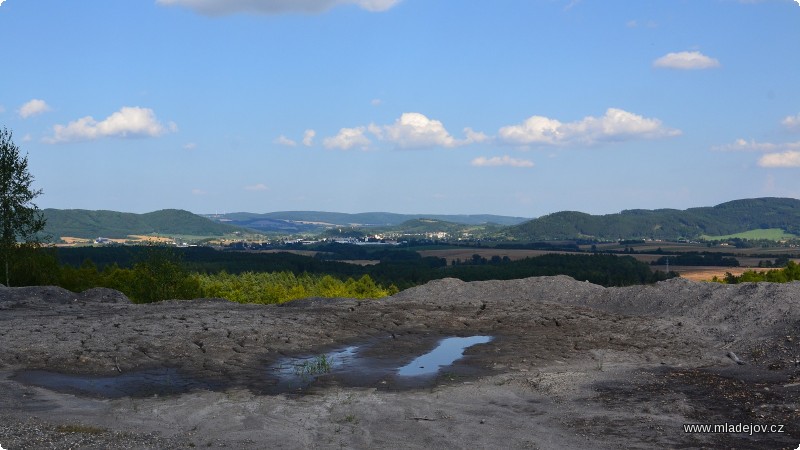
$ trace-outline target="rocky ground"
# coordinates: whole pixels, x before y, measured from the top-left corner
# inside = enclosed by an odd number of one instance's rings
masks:
[[[798,448],[800,436],[800,283],[723,285],[675,279],[652,286],[605,288],[565,277],[546,277],[521,280],[466,283],[452,279],[435,281],[382,300],[309,299],[278,306],[239,305],[220,300],[171,301],[148,305],[133,305],[119,292],[99,288],[78,295],[58,288],[0,288],[0,445],[4,448],[337,448]],[[396,369],[433,348],[443,337],[493,335],[493,341],[468,348],[464,358],[430,378],[406,379],[396,376]],[[357,361],[287,387],[279,381],[276,366],[356,346]],[[782,425],[781,432],[685,434],[683,423]]]

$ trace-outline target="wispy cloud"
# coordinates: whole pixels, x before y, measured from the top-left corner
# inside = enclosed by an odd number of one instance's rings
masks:
[[[718,60],[707,56],[697,51],[670,53],[657,59],[653,62],[653,66],[657,68],[684,70],[694,70],[715,68],[721,66]]]
[[[635,20],[635,19],[627,22],[626,25],[629,28],[658,28],[658,23],[652,20],[643,21]]]
[[[152,109],[137,107],[124,107],[98,123],[92,116],[87,116],[64,125],[54,125],[53,130],[53,135],[44,139],[44,142],[53,144],[58,143],[92,140],[108,137],[127,138],[156,137],[169,132],[177,131],[177,125],[171,122],[165,125],[158,121]]]
[[[478,167],[490,167],[507,166],[519,168],[525,168],[534,167],[534,163],[529,160],[519,159],[513,158],[505,154],[504,156],[487,158],[482,156],[472,160],[471,165]]]
[[[250,191],[266,191],[270,189],[265,184],[259,183],[254,185],[245,186],[244,189]]]
[[[767,168],[796,168],[800,167],[800,151],[785,151],[787,152],[776,153],[772,153],[764,155],[759,159],[758,164],[759,166]]]
[[[283,135],[280,135],[279,137],[273,140],[273,143],[283,146],[289,147],[293,147],[297,146],[297,144],[294,140],[290,139]]]
[[[320,13],[340,5],[355,5],[360,8],[372,12],[379,12],[388,10],[398,4],[402,0],[157,0],[155,3],[166,6],[179,6],[188,8],[201,14],[212,16],[218,16],[239,13],[272,14],[295,13]]]
[[[712,147],[712,151],[731,151],[754,152],[773,152],[789,150],[800,150],[800,141],[796,142],[781,143],[759,142],[752,140],[748,141],[744,139],[737,139],[736,141],[730,144]]]
[[[795,116],[788,116],[781,122],[783,126],[790,130],[795,131],[800,131],[800,113]],[[799,2],[800,0],[795,0]]]
[[[594,145],[599,143],[643,139],[651,139],[677,136],[681,134],[680,130],[665,127],[659,119],[647,118],[616,108],[609,108],[603,117],[586,117],[579,121],[564,123],[558,120],[542,116],[533,116],[527,119],[523,123],[504,127],[499,130],[498,137],[501,142],[514,145],[545,145],[558,146],[581,145]]]
[[[38,99],[32,99],[21,106],[18,111],[19,115],[23,118],[27,118],[47,112],[53,110],[44,100]]]
[[[316,136],[316,131],[312,129],[306,129],[303,136],[302,142],[304,146],[309,147],[313,146],[313,141]]]
[[[760,167],[769,168],[789,168],[800,167],[800,141],[781,143],[759,142],[753,140],[737,139],[734,143],[721,146],[712,147],[712,150],[717,151],[761,152],[765,154],[760,157],[757,163]]]

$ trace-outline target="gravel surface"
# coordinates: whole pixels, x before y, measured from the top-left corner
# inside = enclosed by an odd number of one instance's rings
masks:
[[[0,444],[5,448],[176,448],[209,447],[262,448],[589,448],[796,448],[800,443],[800,370],[800,283],[723,285],[675,279],[649,286],[606,288],[562,276],[466,283],[452,278],[435,281],[381,300],[307,299],[280,306],[239,305],[215,298],[135,306],[116,290],[96,289],[77,294],[58,288],[0,288]],[[433,348],[445,336],[493,335],[493,341],[466,349],[464,358],[423,380],[397,377],[396,369]],[[358,350],[355,364],[333,368],[288,386],[282,383],[277,368],[353,346]],[[683,423],[782,424],[784,433],[684,434]]]

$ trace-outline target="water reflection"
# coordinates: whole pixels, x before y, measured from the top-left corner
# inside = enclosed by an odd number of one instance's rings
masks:
[[[452,364],[463,356],[465,349],[474,345],[487,343],[492,340],[492,336],[474,336],[470,337],[454,337],[443,339],[438,346],[428,353],[418,357],[405,366],[401,367],[398,371],[398,375],[405,377],[429,375],[437,373],[441,367],[448,366]]]

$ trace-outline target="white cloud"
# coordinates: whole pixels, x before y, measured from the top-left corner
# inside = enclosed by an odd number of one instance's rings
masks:
[[[307,129],[304,133],[302,141],[303,145],[307,147],[311,147],[313,145],[313,141],[316,135],[316,131],[312,129]]]
[[[4,113],[5,111],[5,109],[3,105],[0,105],[0,114]]]
[[[50,111],[51,107],[43,100],[39,99],[32,99],[20,107],[18,113],[22,118],[26,118],[41,114]]]
[[[376,107],[381,105],[382,104],[382,100],[378,98],[374,98],[376,99],[372,99],[370,103],[371,103],[372,106],[376,106]]]
[[[177,125],[171,122],[166,126],[158,122],[152,109],[137,107],[124,107],[98,123],[92,116],[87,116],[65,125],[54,125],[53,130],[53,136],[43,139],[48,143],[57,143],[77,141],[93,140],[105,137],[119,137],[123,138],[138,137],[156,137],[166,133],[177,131]]]
[[[266,191],[270,189],[264,184],[260,183],[257,184],[243,187],[245,190],[252,191]]]
[[[508,166],[520,168],[534,167],[534,163],[532,161],[513,158],[507,155],[503,155],[505,156],[488,158],[484,157],[479,157],[472,160],[471,165],[478,167],[487,167]]]
[[[466,137],[466,139],[462,142],[465,144],[479,143],[484,142],[490,139],[485,133],[481,132],[477,132],[467,126],[463,131]]]
[[[191,190],[192,195],[203,195],[207,194],[207,192],[201,189],[198,189],[196,188]]]
[[[659,119],[646,118],[617,108],[609,108],[603,117],[586,117],[580,121],[564,123],[558,120],[540,116],[533,116],[527,119],[521,124],[508,126],[501,128],[498,133],[500,140],[508,144],[521,145],[592,145],[603,142],[614,141],[624,141],[638,139],[652,139],[676,136],[681,134],[680,130],[664,127]]]
[[[800,150],[800,141],[797,142],[781,143],[758,142],[754,140],[737,139],[734,143],[712,147],[712,150],[717,151],[740,151],[763,152],[776,152],[790,150]]]
[[[365,150],[369,148],[371,142],[364,134],[367,128],[363,127],[356,127],[354,128],[342,128],[335,137],[324,138],[323,143],[324,147],[330,149],[335,149],[348,150],[355,147],[358,147]]]
[[[418,148],[441,147],[450,148],[475,143],[483,142],[489,139],[484,133],[474,131],[470,128],[464,128],[465,139],[457,139],[448,132],[441,121],[432,119],[419,112],[404,113],[391,125],[380,126],[373,124],[369,126],[369,131],[381,140],[395,144],[398,148]]]
[[[787,129],[792,130],[800,131],[800,113],[795,116],[788,116],[781,122]]]
[[[180,6],[188,8],[202,14],[216,16],[238,13],[274,14],[291,13],[319,13],[340,5],[355,5],[367,11],[376,12],[386,11],[398,4],[402,0],[155,0],[158,4],[168,6]]]
[[[2,5],[2,3],[6,0],[0,0],[0,5]]]
[[[279,137],[274,140],[273,139],[273,143],[284,146],[290,147],[294,147],[298,144],[295,141],[288,138],[283,135],[280,135]]]
[[[448,133],[441,121],[430,119],[421,113],[404,113],[391,125],[379,126],[371,125],[369,130],[380,139],[391,142],[402,148],[415,148],[441,146],[446,147],[455,147],[460,143]]]
[[[721,66],[719,61],[709,57],[697,51],[685,52],[670,53],[653,61],[653,67],[660,68],[686,70],[707,69]]]
[[[183,146],[183,149],[188,150],[193,150],[197,148],[197,144],[193,142],[189,142]]]
[[[767,168],[793,168],[800,167],[800,151],[787,151],[779,153],[771,153],[764,155],[759,159],[758,164],[759,166]]]

